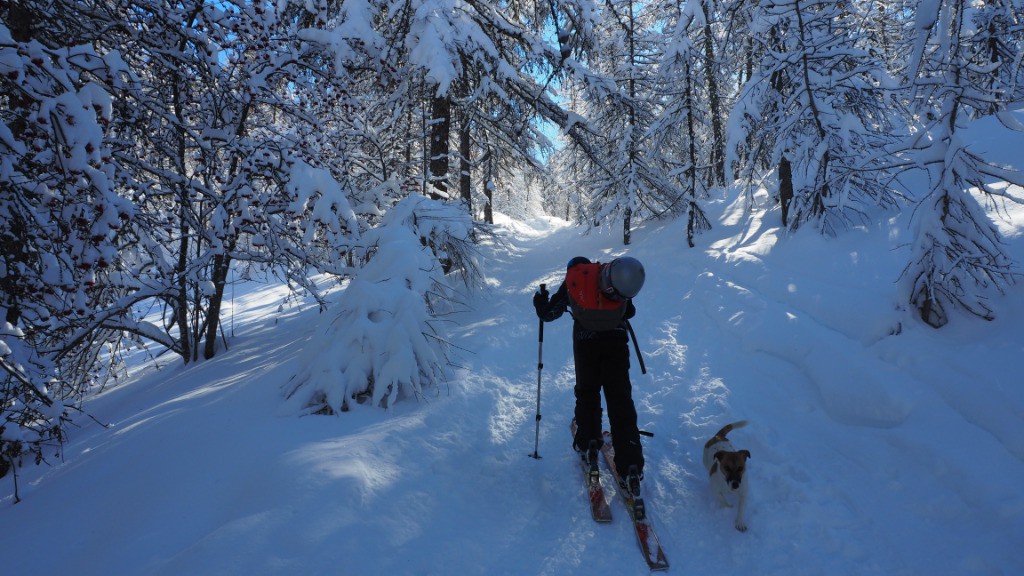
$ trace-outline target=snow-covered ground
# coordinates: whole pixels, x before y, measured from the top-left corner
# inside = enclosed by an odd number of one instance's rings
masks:
[[[647,225],[635,233],[633,246],[622,250],[615,233],[583,233],[554,218],[500,222],[502,240],[481,246],[489,286],[456,316],[452,340],[463,350],[452,382],[421,401],[403,401],[387,411],[359,406],[340,416],[296,417],[286,409],[280,391],[309,347],[329,348],[317,309],[260,284],[238,287],[232,303],[235,336],[227,353],[188,369],[168,360],[136,370],[130,383],[91,400],[86,409],[108,429],[86,420],[72,434],[62,461],[21,471],[21,503],[13,504],[8,476],[0,509],[0,559],[12,575],[432,574],[642,574],[646,572],[621,503],[613,500],[614,523],[599,526],[591,520],[569,440],[573,380],[569,318],[544,326],[539,461],[533,458],[537,393],[538,325],[530,299],[539,282],[557,285],[566,260],[579,253],[601,260],[628,253],[646,263],[648,276],[633,323],[649,372],[632,374],[641,427],[656,434],[646,441],[646,497],[674,573],[736,575],[1024,574],[1024,386],[1024,283],[994,303],[998,317],[993,323],[960,316],[939,332],[908,320],[895,309],[903,237],[859,230],[829,241],[809,230],[781,240],[773,223],[742,218],[740,206],[712,203],[716,227],[687,250],[681,221]],[[714,504],[700,459],[703,442],[723,424],[740,418],[752,424],[730,435],[737,446],[751,450],[749,532],[734,530],[731,511]],[[1024,261],[1024,212],[1003,226],[1017,261]]]

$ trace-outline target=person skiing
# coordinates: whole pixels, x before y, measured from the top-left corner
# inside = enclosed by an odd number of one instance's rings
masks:
[[[555,321],[569,309],[573,318],[573,351],[576,375],[574,416],[577,426],[573,447],[587,462],[596,462],[596,453],[603,443],[601,392],[604,392],[615,455],[614,462],[626,489],[639,496],[639,483],[643,476],[644,461],[630,379],[627,322],[636,312],[632,299],[638,294],[645,280],[645,272],[641,263],[633,257],[619,257],[607,263],[593,263],[585,257],[577,256],[568,261],[565,279],[551,297],[543,285],[533,298],[537,316],[544,322]]]

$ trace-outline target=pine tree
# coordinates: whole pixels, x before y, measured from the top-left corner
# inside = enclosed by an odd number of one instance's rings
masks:
[[[894,127],[887,99],[893,84],[873,52],[858,24],[863,21],[855,3],[844,0],[765,2],[753,22],[767,33],[760,68],[747,83],[733,114],[732,125],[743,128],[733,135],[734,157],[747,159],[740,172],[749,187],[759,180],[758,162],[764,161],[776,167],[777,193],[783,224],[792,230],[810,222],[824,233],[833,234],[842,226],[868,222],[875,207],[894,207],[894,195],[885,182],[884,163],[876,152],[889,144]]]
[[[573,79],[571,88],[579,116],[586,119],[586,127],[596,138],[570,140],[566,153],[576,157],[562,164],[579,175],[573,186],[582,189],[582,208],[587,220],[595,225],[606,226],[621,219],[623,244],[630,244],[632,230],[638,222],[671,214],[677,210],[684,192],[670,174],[673,154],[656,150],[652,127],[662,108],[662,99],[656,88],[663,36],[657,29],[659,12],[653,6],[629,0],[605,2],[593,29],[595,41],[585,56],[592,72]]]
[[[708,197],[709,186],[722,184],[724,164],[721,117],[715,115],[716,102],[721,102],[717,86],[718,67],[713,63],[713,42],[706,37],[712,27],[705,19],[709,9],[706,3],[686,3],[685,10],[679,11],[663,8],[668,31],[657,77],[657,91],[661,98],[661,111],[649,130],[652,142],[651,153],[659,158],[657,165],[662,166],[668,177],[675,178],[682,193],[675,211],[685,212],[687,219],[687,244],[695,247],[694,238],[697,233],[710,229],[711,225],[701,205]]]
[[[983,21],[996,22],[987,15],[974,12],[968,2],[956,0],[950,2],[920,3],[914,22],[913,44],[909,50],[908,77],[914,90],[915,116],[922,119],[910,146],[910,161],[928,169],[928,188],[920,192],[915,214],[915,238],[909,263],[903,273],[902,284],[909,303],[926,323],[937,328],[948,323],[952,309],[960,309],[987,320],[994,317],[987,298],[1006,289],[1016,279],[1013,264],[1004,247],[1000,235],[980,205],[978,197],[1014,199],[992,180],[1024,185],[1024,175],[989,164],[966,146],[959,134],[969,122],[1006,104],[994,86],[1021,86],[1019,82],[994,81],[993,71],[1015,69],[1011,67],[979,68],[986,56],[979,46],[991,46],[992,28],[976,26],[975,16],[986,16]]]

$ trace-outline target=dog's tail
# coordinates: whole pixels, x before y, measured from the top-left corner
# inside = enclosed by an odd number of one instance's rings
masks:
[[[715,436],[725,438],[729,432],[735,429],[744,427],[748,425],[748,421],[742,420],[727,425],[720,429]]]

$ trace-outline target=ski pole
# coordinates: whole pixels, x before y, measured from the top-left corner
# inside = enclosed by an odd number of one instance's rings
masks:
[[[540,405],[541,407],[541,377],[543,365],[542,358],[543,336],[543,328],[544,324],[543,319],[539,319],[539,326],[538,363],[537,390],[537,401],[535,421],[536,422],[535,437],[535,448],[534,453],[530,456],[536,459],[540,458],[538,451],[539,445],[539,429],[541,418]],[[543,294],[545,290],[545,284],[541,283],[540,290]]]

